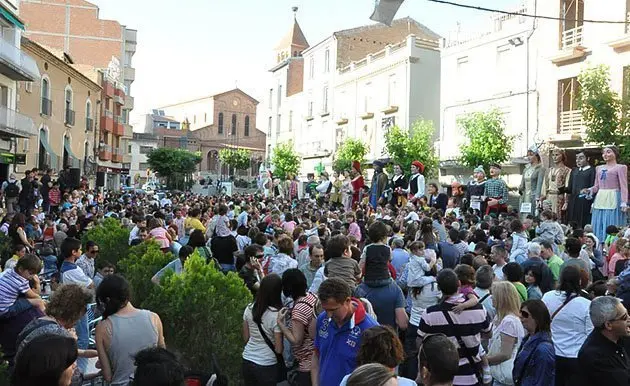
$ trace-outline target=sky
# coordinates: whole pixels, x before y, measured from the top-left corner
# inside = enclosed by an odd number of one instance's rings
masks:
[[[336,31],[373,23],[369,19],[374,7],[374,0],[190,0],[168,1],[142,0],[87,0],[99,6],[101,19],[114,19],[132,29],[138,29],[137,50],[132,63],[136,70],[136,79],[131,87],[131,93],[135,98],[135,108],[131,118],[132,125],[152,108],[227,91],[237,86],[255,98],[262,100],[270,77],[268,71],[273,65],[273,49],[290,28],[293,17],[292,6],[299,7],[297,19],[310,45],[314,45]],[[491,29],[490,13],[433,3],[427,0],[405,0],[395,18],[409,16],[443,36],[456,29],[459,21],[464,31]],[[522,0],[455,0],[460,3],[507,10],[521,4]]]

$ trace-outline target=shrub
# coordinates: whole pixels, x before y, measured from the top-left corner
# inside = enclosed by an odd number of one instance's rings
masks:
[[[131,283],[132,293],[132,299],[134,304],[141,306],[156,286],[151,282],[151,278],[161,269],[167,264],[174,259],[173,253],[162,253],[159,245],[155,242],[145,242],[130,248],[128,256],[119,261],[118,265],[121,273]]]
[[[96,242],[99,246],[100,252],[99,258],[110,262],[116,265],[119,261],[127,256],[130,248],[128,242],[130,231],[126,228],[122,227],[119,220],[111,218],[106,218],[102,224],[91,229],[84,235],[82,240],[84,244],[89,240]]]
[[[180,352],[194,370],[205,371],[212,368],[212,357],[215,355],[222,372],[228,376],[232,384],[240,384],[242,341],[242,317],[244,309],[252,300],[252,296],[236,273],[223,274],[212,264],[207,264],[196,252],[186,261],[184,273],[177,275],[168,273],[162,278],[161,286],[151,293],[144,306],[159,314],[163,322],[165,337],[168,346]]]

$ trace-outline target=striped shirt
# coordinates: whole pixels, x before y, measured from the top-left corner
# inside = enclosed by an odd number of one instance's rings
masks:
[[[18,298],[20,294],[24,294],[30,290],[29,281],[21,276],[14,270],[10,270],[0,277],[0,315],[5,314]]]
[[[421,318],[418,330],[419,337],[423,338],[428,335],[442,333],[449,337],[458,348],[460,360],[459,363],[459,371],[454,380],[453,385],[460,386],[477,385],[478,381],[473,368],[466,357],[466,351],[459,347],[455,334],[459,335],[476,363],[479,370],[481,371],[480,354],[481,333],[487,333],[491,331],[491,323],[483,306],[479,304],[458,314],[450,311],[455,305],[462,303],[466,300],[463,295],[458,294],[449,298],[444,302],[428,308]],[[443,311],[447,311],[452,319],[454,326],[450,327]]]

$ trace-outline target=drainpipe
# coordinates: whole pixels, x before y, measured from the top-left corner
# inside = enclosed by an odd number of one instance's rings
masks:
[[[529,145],[530,109],[530,44],[531,44],[530,40],[536,29],[537,25],[536,21],[538,20],[534,16],[531,32],[527,35],[526,60],[526,149],[529,149]],[[534,15],[537,16],[537,0],[534,0]]]

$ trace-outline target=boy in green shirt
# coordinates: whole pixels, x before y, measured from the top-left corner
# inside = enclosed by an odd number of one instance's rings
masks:
[[[561,258],[554,253],[553,248],[550,242],[546,241],[541,241],[540,244],[542,247],[541,256],[546,262],[554,277],[554,281],[558,282],[559,278],[560,270],[564,262]]]

